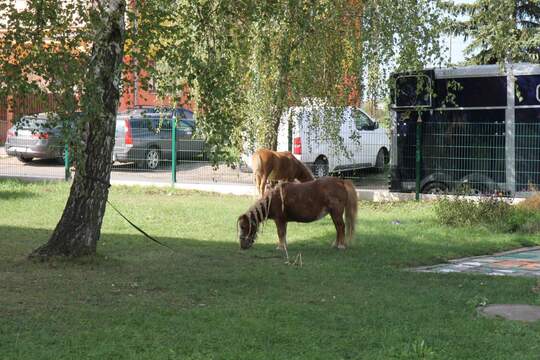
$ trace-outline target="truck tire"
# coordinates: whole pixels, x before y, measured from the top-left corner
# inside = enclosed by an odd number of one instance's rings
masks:
[[[439,182],[432,182],[427,184],[426,184],[422,190],[422,193],[427,194],[440,195],[447,194],[448,192],[448,187],[446,184]]]
[[[317,178],[328,176],[329,172],[329,168],[328,161],[324,158],[321,157],[316,160],[313,166],[313,175]]]
[[[382,148],[378,151],[375,164],[375,168],[376,172],[381,173],[384,171],[385,166],[387,162],[387,158],[386,151],[384,148]]]

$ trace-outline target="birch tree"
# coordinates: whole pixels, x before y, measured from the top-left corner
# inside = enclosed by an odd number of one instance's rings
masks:
[[[2,39],[0,65],[3,94],[54,94],[58,101],[59,118],[50,118],[52,122],[62,121],[65,129],[75,129],[72,141],[76,146],[77,169],[63,213],[48,242],[34,251],[31,256],[44,258],[59,255],[76,257],[95,253],[108,197],[116,114],[120,92],[121,69],[125,36],[125,2],[121,0],[99,0],[89,3],[84,1],[28,0],[26,9],[16,9],[13,2],[3,2],[0,10],[7,20],[7,30]],[[74,114],[78,109],[83,112],[75,123]]]

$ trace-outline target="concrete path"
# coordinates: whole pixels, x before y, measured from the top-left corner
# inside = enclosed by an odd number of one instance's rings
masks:
[[[422,272],[455,273],[472,273],[485,275],[504,276],[519,276],[540,277],[540,246],[535,247],[524,248],[491,255],[481,256],[452,260],[449,263],[417,268],[414,270]]]

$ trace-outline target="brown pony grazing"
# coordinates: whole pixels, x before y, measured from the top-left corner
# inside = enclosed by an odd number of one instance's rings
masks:
[[[276,223],[279,240],[278,248],[286,249],[286,235],[287,223],[291,221],[307,223],[322,219],[326,214],[330,214],[336,228],[337,236],[334,246],[340,249],[346,249],[346,239],[350,243],[354,235],[357,209],[357,196],[356,191],[351,181],[328,177],[323,177],[316,180],[304,183],[279,183],[277,187],[265,193],[263,197],[250,207],[248,211],[239,217],[237,221],[239,239],[241,249],[249,249],[254,243],[260,224],[269,219],[273,219]]]
[[[268,181],[276,182],[280,180],[293,182],[297,180],[301,182],[305,182],[314,180],[314,176],[308,168],[292,154],[288,151],[278,152],[266,149],[259,149],[252,155],[252,162],[255,184],[260,196],[264,194],[266,185]]]

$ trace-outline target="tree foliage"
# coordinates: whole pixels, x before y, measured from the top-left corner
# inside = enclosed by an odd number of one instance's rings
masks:
[[[379,99],[385,96],[386,82],[389,72],[394,69],[420,68],[429,63],[440,63],[441,50],[438,39],[441,30],[436,2],[426,0],[390,0],[338,1],[316,0],[264,1],[220,1],[216,0],[143,2],[138,8],[139,30],[129,54],[157,80],[160,95],[181,98],[189,88],[189,96],[197,107],[199,128],[210,145],[211,153],[220,159],[233,160],[247,137],[267,146],[275,146],[278,121],[288,107],[302,105],[307,101],[314,100],[333,106],[358,104],[361,96]]]
[[[540,0],[477,0],[473,3],[455,4],[450,1],[444,2],[444,7],[453,16],[449,24],[449,30],[456,35],[461,35],[471,39],[470,45],[465,49],[471,63],[482,64],[489,64],[509,62],[540,62]],[[455,20],[459,18],[464,20]]]
[[[53,123],[57,121],[69,122],[73,115],[80,107],[79,100],[85,88],[85,73],[89,65],[92,33],[90,24],[92,8],[88,6],[86,1],[76,0],[66,3],[60,0],[28,0],[26,8],[16,8],[16,1],[0,0],[0,17],[3,21],[0,26],[5,29],[0,34],[0,98],[10,97],[11,102],[30,95],[44,102],[51,95],[56,104],[58,117],[51,119]]]

